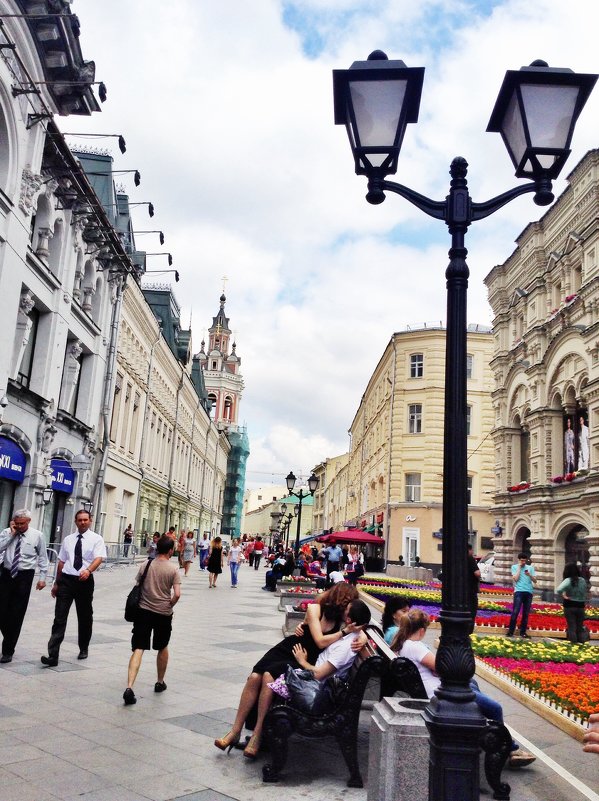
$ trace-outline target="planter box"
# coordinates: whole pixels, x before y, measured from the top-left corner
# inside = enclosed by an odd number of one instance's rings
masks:
[[[316,583],[311,580],[304,580],[300,581],[289,582],[281,581],[277,581],[275,595],[281,595],[281,593],[287,591],[291,588],[295,588],[298,587],[307,590],[316,589]]]
[[[281,592],[280,599],[278,607],[279,611],[286,611],[286,605],[296,606],[300,602],[304,600],[312,600],[316,598],[316,591],[312,592],[306,591],[307,592],[295,593],[291,593]]]

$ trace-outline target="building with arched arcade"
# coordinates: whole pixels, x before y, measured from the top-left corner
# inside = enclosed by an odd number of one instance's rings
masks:
[[[578,560],[591,581],[593,594],[599,594],[599,149],[588,152],[568,177],[568,187],[539,221],[528,225],[518,237],[516,249],[504,263],[495,267],[485,279],[493,312],[494,351],[491,365],[494,376],[493,404],[494,410],[495,476],[494,513],[500,523],[501,535],[495,538],[497,580],[508,581],[510,567],[519,551],[530,552],[543,590],[552,591],[560,580],[565,563]]]

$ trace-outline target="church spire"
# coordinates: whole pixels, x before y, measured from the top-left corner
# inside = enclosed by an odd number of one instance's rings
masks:
[[[223,290],[219,300],[219,311],[214,317],[209,332],[207,350],[205,354],[202,342],[202,351],[198,355],[204,368],[206,389],[212,405],[214,420],[227,426],[237,424],[239,403],[241,398],[243,387],[243,380],[240,374],[241,361],[236,352],[236,343],[232,344],[230,352],[230,343],[233,336],[225,311],[226,297]]]

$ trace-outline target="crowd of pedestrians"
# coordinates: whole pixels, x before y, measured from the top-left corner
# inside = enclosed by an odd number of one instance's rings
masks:
[[[294,574],[312,578],[327,591],[307,611],[304,623],[299,626],[294,637],[285,639],[255,665],[242,694],[239,707],[231,732],[214,742],[217,748],[230,750],[239,740],[240,732],[249,720],[255,732],[243,751],[248,759],[254,759],[260,750],[262,726],[274,693],[285,693],[284,673],[288,666],[307,669],[321,682],[347,671],[364,642],[358,635],[370,616],[357,600],[355,581],[364,572],[363,555],[356,546],[341,546],[335,542],[320,550],[313,544],[304,544],[297,555],[280,541],[270,550],[260,538],[246,542],[234,539],[230,546],[217,536],[211,541],[205,533],[197,542],[192,531],[178,533],[173,526],[163,535],[156,531],[147,547],[148,560],[140,566],[135,581],[142,585],[138,612],[133,625],[130,657],[123,700],[127,706],[138,702],[133,689],[145,650],[156,650],[156,693],[164,692],[174,608],[181,596],[181,569],[186,577],[198,557],[198,569],[209,573],[208,588],[214,588],[226,565],[229,569],[232,589],[238,586],[240,565],[247,560],[256,571],[265,559],[265,589],[275,591],[277,579]],[[71,608],[75,603],[80,661],[88,658],[93,626],[94,575],[107,556],[103,538],[93,530],[91,513],[80,509],[75,516],[75,531],[64,538],[59,550],[55,578],[50,591],[56,605],[46,653],[40,659],[45,668],[57,666]],[[2,635],[1,663],[11,662],[19,639],[36,571],[39,575],[35,590],[44,590],[49,567],[44,534],[30,527],[31,513],[26,509],[15,510],[9,526],[0,533],[0,631]],[[430,698],[439,685],[433,653],[422,643],[430,619],[420,610],[410,610],[409,601],[396,597],[388,603],[382,618],[385,638],[395,652],[414,661]],[[580,620],[588,587],[576,565],[566,565],[563,582],[555,589],[562,598],[571,642],[582,642],[589,638]],[[521,553],[511,571],[514,585],[514,602],[509,634],[514,632],[521,613],[520,634],[525,637],[536,576],[529,555]],[[485,696],[473,680],[470,686],[483,715],[503,722],[502,707],[489,696]],[[480,574],[470,551],[468,559],[472,618],[476,616],[476,601]],[[599,714],[592,716],[590,730],[585,739],[585,751],[599,752]],[[513,767],[529,764],[534,758],[514,743],[510,763]]]

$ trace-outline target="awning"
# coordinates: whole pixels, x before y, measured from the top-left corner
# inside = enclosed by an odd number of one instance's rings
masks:
[[[300,547],[305,544],[313,541],[320,535],[314,534],[307,537],[303,538],[299,540],[299,545]]]
[[[26,467],[26,456],[22,449],[14,442],[5,437],[0,437],[0,479],[6,479],[20,483],[24,480]]]
[[[384,544],[383,538],[364,531],[353,530],[349,531],[339,531],[317,537],[318,542],[328,543],[332,541],[351,544],[376,544],[380,546]]]
[[[51,486],[53,490],[67,494],[73,493],[75,478],[75,472],[68,461],[58,458],[53,458],[50,463],[51,475]]]

